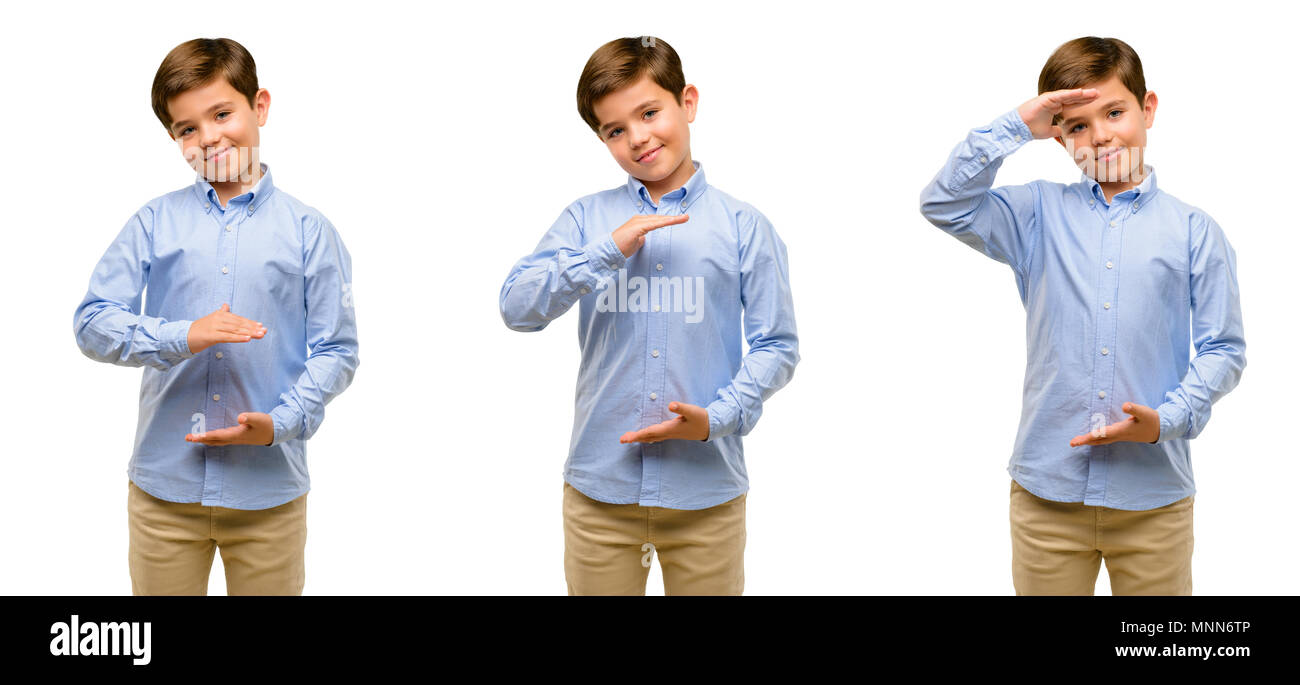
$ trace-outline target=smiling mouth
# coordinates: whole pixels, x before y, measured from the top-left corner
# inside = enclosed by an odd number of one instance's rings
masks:
[[[663,148],[662,144],[637,158],[637,161],[643,163],[656,157],[658,152]]]
[[[212,154],[207,157],[205,161],[212,161],[217,159],[227,154],[233,147],[229,147],[223,148]]]
[[[1116,148],[1097,156],[1097,162],[1109,162],[1115,160],[1123,149],[1124,148]]]

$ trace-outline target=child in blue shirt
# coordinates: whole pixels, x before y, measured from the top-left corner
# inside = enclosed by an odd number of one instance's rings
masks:
[[[304,583],[305,501],[309,487],[305,443],[320,427],[326,403],[347,388],[359,363],[349,255],[336,230],[322,214],[274,186],[269,166],[260,162],[259,129],[266,121],[271,96],[258,87],[254,59],[242,45],[230,39],[194,39],[175,47],[160,66],[153,85],[153,110],[198,176],[192,185],[151,200],[131,217],[95,268],[86,295],[74,314],[74,330],[80,350],[94,360],[144,369],[135,444],[128,470],[129,558],[134,594],[205,594],[214,550],[221,549],[229,594],[300,594]]]
[[[564,470],[565,571],[570,594],[644,594],[650,556],[658,552],[667,594],[740,594],[743,590],[744,502],[748,484],[741,440],[757,423],[765,399],[788,382],[799,359],[785,248],[768,219],[755,209],[708,184],[701,164],[691,158],[689,127],[697,109],[698,89],[686,84],[677,54],[665,41],[649,37],[612,40],[591,55],[578,84],[578,111],[629,176],[625,185],[578,199],[564,210],[533,252],[514,265],[501,290],[499,308],[508,327],[536,332],[577,304],[581,358],[571,446]],[[749,350],[742,353],[742,327]]]
[[[1145,86],[1140,60],[1132,48],[1118,39],[1085,37],[1062,44],[1043,67],[1038,96],[968,135],[921,196],[921,210],[929,222],[1012,269],[1027,313],[1028,352],[1021,421],[1010,463],[1013,576],[1018,594],[1092,594],[1101,559],[1105,559],[1115,594],[1191,594],[1193,480],[1188,441],[1205,428],[1213,403],[1237,385],[1246,361],[1234,252],[1218,224],[1204,212],[1177,199],[1157,185],[1155,170],[1144,162],[1146,132],[1153,124],[1158,97]],[[1002,159],[1033,139],[1055,138],[1084,172],[1081,181],[1070,186],[1046,182],[991,188]]]

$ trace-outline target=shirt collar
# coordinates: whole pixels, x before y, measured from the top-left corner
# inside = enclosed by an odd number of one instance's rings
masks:
[[[1155,171],[1151,165],[1144,165],[1145,176],[1138,186],[1116,194],[1111,201],[1126,199],[1131,199],[1135,201],[1144,196],[1148,196],[1143,202],[1149,201],[1149,196],[1153,195],[1158,189]],[[1081,180],[1089,189],[1091,196],[1105,204],[1108,204],[1098,182],[1084,173]]]
[[[688,180],[685,185],[661,196],[660,202],[671,201],[681,202],[684,209],[689,208],[703,193],[707,187],[704,170],[701,163],[697,160],[692,160],[694,170],[692,175]],[[651,199],[648,191],[639,179],[629,175],[626,187],[631,197],[639,206],[643,203],[655,207],[656,205]]]
[[[237,201],[243,202],[247,199],[249,212],[251,213],[260,207],[272,193],[274,189],[271,172],[268,165],[260,162],[261,177],[254,187],[246,192],[231,199],[227,204],[227,211]],[[214,207],[219,208],[220,202],[212,185],[200,174],[196,174],[194,187],[200,202],[207,203],[206,210],[211,211]]]

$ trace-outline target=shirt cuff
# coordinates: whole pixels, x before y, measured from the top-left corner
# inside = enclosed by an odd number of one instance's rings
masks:
[[[173,321],[161,324],[159,328],[162,350],[162,355],[167,361],[178,362],[194,356],[188,344],[188,333],[193,321],[182,320],[184,321]]]
[[[607,277],[625,265],[627,260],[617,245],[610,233],[602,239],[594,240],[583,248],[588,258],[588,263],[592,265],[598,277]]]
[[[989,135],[993,148],[990,152],[994,152],[1001,156],[1009,155],[1033,140],[1033,135],[1019,114],[1018,109],[1014,109],[998,117],[988,128],[978,131]]]
[[[1187,431],[1188,423],[1186,411],[1172,403],[1167,402],[1156,408],[1160,419],[1160,435],[1155,443],[1161,443],[1183,437]]]
[[[273,439],[270,446],[277,445],[287,440],[292,439],[301,433],[301,417],[287,405],[280,404],[270,412],[273,423]]]
[[[738,411],[720,399],[711,403],[707,408],[709,419],[709,435],[704,442],[711,442],[717,439],[728,436],[735,432],[738,421]]]

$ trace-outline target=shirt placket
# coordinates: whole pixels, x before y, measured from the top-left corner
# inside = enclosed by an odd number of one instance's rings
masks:
[[[667,337],[669,317],[665,316],[664,303],[659,301],[660,289],[658,279],[666,276],[672,270],[669,262],[671,234],[666,227],[649,233],[643,249],[646,257],[646,281],[649,291],[645,346],[643,350],[646,371],[642,391],[642,426],[654,425],[667,419],[667,399],[664,395],[666,384]],[[661,471],[664,442],[642,444],[643,474],[640,499],[644,506],[659,506],[661,499]],[[678,200],[663,196],[655,214],[669,216],[681,214]]]
[[[1121,202],[1113,202],[1100,213],[1103,221],[1098,288],[1094,316],[1097,333],[1092,353],[1094,360],[1093,386],[1089,415],[1090,428],[1109,425],[1110,421],[1115,374],[1116,344],[1118,329],[1117,312],[1120,261],[1123,229],[1129,213],[1128,204]],[[1091,456],[1085,494],[1085,505],[1104,505],[1110,452],[1110,445],[1091,446]],[[1092,200],[1089,205],[1095,205],[1096,201]]]
[[[244,220],[254,212],[251,201],[247,203],[231,204],[224,212],[218,207],[213,207],[212,216],[218,225],[218,234],[213,294],[207,311],[214,311],[227,302],[232,312],[237,312],[237,304],[234,300],[236,272],[238,232]],[[211,356],[207,369],[205,415],[220,420],[221,425],[233,426],[232,413],[226,410],[230,399],[227,390],[230,385],[229,368],[223,345],[218,344],[209,349]],[[204,446],[205,461],[202,503],[208,507],[221,503],[226,449],[220,446]],[[209,421],[209,425],[216,425],[216,421]]]

